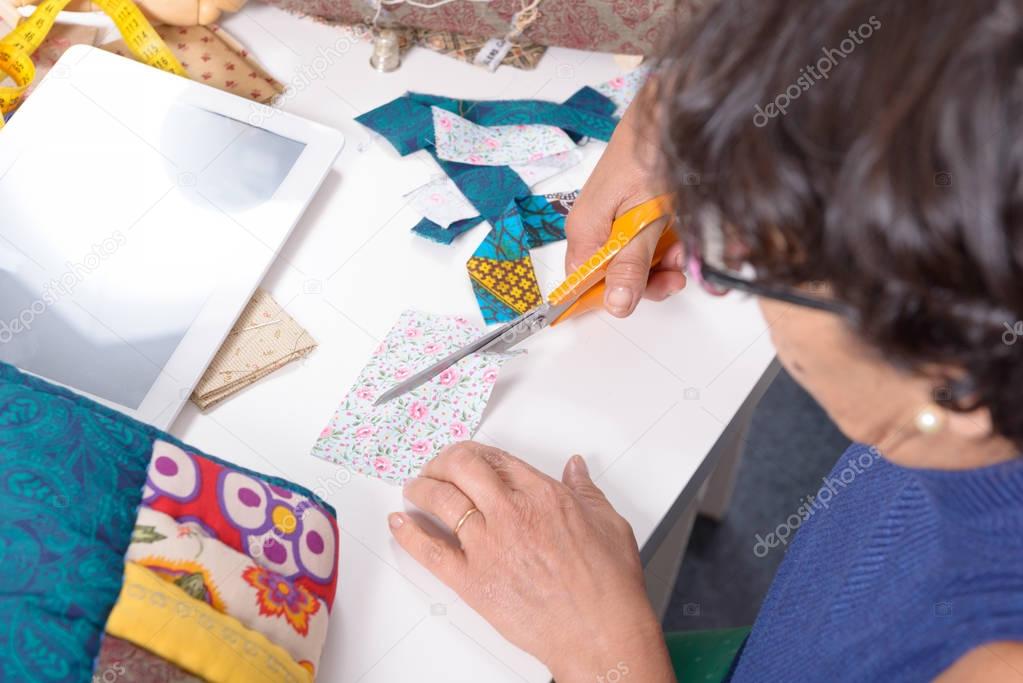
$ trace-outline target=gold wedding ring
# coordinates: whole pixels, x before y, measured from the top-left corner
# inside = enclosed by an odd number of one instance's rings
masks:
[[[453,534],[457,536],[460,530],[469,517],[470,517],[475,513],[480,512],[476,507],[472,507],[463,514],[456,524],[453,530]]]

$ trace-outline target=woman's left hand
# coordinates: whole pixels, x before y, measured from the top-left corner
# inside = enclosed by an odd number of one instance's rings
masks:
[[[421,509],[434,515],[453,531],[462,519],[456,540],[429,532],[407,513],[392,513],[388,521],[398,543],[493,625],[506,638],[547,665],[559,683],[592,682],[629,675],[644,682],[674,681],[659,625],[647,599],[637,545],[629,524],[618,514],[591,480],[581,456],[572,456],[560,483],[503,451],[470,441],[450,446],[423,468],[422,475],[405,485],[405,496]]]

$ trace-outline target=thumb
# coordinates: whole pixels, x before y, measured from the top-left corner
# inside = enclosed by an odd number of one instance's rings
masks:
[[[658,232],[653,230],[645,230],[630,242],[614,257],[607,269],[605,283],[605,307],[612,315],[622,318],[631,314],[642,297],[650,274],[651,264],[659,236]]]
[[[565,465],[562,481],[567,486],[580,498],[589,502],[606,502],[605,494],[593,483],[584,459],[578,454],[572,456]]]

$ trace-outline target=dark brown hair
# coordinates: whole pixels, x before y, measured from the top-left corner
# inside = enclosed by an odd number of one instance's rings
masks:
[[[691,247],[699,248],[700,237],[691,218],[710,208],[724,219],[728,234],[744,246],[760,281],[789,285],[824,280],[855,312],[857,333],[894,363],[918,370],[940,366],[957,368],[952,408],[989,407],[996,431],[1023,446],[1023,336],[1015,344],[1013,331],[1023,309],[1023,0],[719,0],[683,30],[659,70],[665,172],[679,194],[682,213],[690,218],[684,237]]]

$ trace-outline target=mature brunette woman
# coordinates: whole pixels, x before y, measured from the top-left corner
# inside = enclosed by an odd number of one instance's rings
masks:
[[[1019,0],[721,0],[674,42],[676,53],[661,64],[656,83],[625,117],[570,218],[569,261],[584,258],[603,242],[613,217],[666,189],[678,194],[690,283],[746,289],[758,295],[781,362],[857,443],[836,465],[836,471],[859,464],[858,476],[800,528],[731,674],[733,681],[1023,680],[1023,401],[1023,346],[1004,333],[1023,317],[1023,3]],[[646,600],[637,548],[631,530],[591,481],[581,457],[571,457],[559,483],[510,454],[469,442],[447,450],[405,488],[408,499],[457,529],[461,546],[431,536],[405,513],[390,515],[396,540],[512,641],[546,663],[560,683],[599,681],[624,664],[629,680],[654,683],[687,676],[673,671],[657,622]],[[630,244],[609,275],[608,311],[622,317],[632,312],[643,292],[657,300],[683,287],[681,249],[648,279],[651,244]]]

